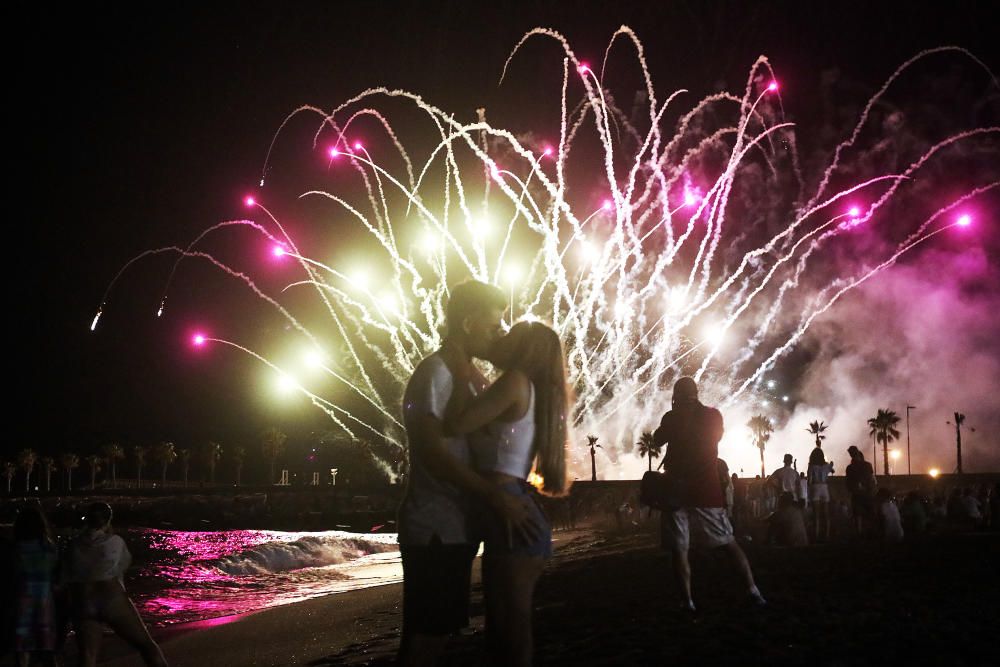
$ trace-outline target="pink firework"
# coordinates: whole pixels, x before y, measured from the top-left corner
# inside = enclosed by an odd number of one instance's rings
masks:
[[[967,214],[963,214],[956,219],[956,224],[961,227],[966,227],[970,226],[972,221],[971,216]]]
[[[340,154],[340,152],[337,148],[333,147],[332,147],[328,149],[328,154],[331,159],[337,158]]]
[[[206,343],[206,338],[204,334],[200,333],[196,333],[192,338],[192,344],[199,347],[202,346]]]
[[[767,90],[771,92],[775,92],[777,91],[779,86],[777,82],[778,81],[771,81],[767,88]]]
[[[272,250],[272,254],[279,259],[287,254],[285,248],[279,245],[275,245]]]
[[[256,202],[255,198],[252,196],[248,196],[244,198],[244,203],[248,208],[255,206]]]

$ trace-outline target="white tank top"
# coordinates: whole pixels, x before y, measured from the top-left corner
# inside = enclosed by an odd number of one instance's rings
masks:
[[[535,432],[535,389],[533,383],[529,383],[529,401],[528,408],[524,416],[515,422],[494,421],[470,436],[470,448],[475,469],[485,472],[498,472],[522,479],[526,479],[531,469],[534,457],[533,443]]]

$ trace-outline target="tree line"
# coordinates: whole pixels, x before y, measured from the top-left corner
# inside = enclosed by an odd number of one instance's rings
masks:
[[[188,485],[192,463],[201,468],[203,480],[214,484],[217,470],[224,458],[236,486],[242,485],[242,476],[248,453],[244,446],[223,447],[219,442],[209,440],[195,448],[177,448],[173,442],[162,441],[153,445],[138,445],[128,448],[117,442],[107,443],[95,453],[81,457],[77,452],[62,452],[55,456],[40,455],[30,448],[22,449],[12,461],[3,461],[2,468],[8,494],[14,493],[14,480],[20,475],[23,479],[23,489],[26,494],[31,493],[33,479],[37,490],[49,493],[53,488],[53,478],[64,483],[62,489],[72,491],[74,487],[74,472],[85,463],[91,489],[96,488],[98,472],[105,472],[104,480],[109,488],[118,488],[118,473],[120,469],[132,471],[137,488],[142,488],[144,471],[158,474],[161,485],[166,485],[168,474],[173,468],[174,479]],[[287,436],[275,427],[266,430],[260,435],[258,445],[261,456],[269,465],[268,483],[275,481],[275,465],[286,449]]]

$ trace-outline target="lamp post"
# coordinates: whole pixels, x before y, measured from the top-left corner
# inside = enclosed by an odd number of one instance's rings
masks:
[[[906,418],[907,440],[907,463],[908,475],[912,475],[911,464],[910,435],[909,420],[910,410],[916,409],[916,406],[906,405]]]

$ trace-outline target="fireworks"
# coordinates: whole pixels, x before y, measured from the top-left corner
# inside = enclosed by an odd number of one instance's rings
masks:
[[[638,38],[626,27],[612,37],[631,40],[637,48],[648,108],[630,116],[614,104],[613,82],[578,57],[560,34],[539,28],[524,35],[508,60],[515,58],[523,41],[540,36],[556,40],[564,49],[562,85],[553,91],[561,113],[550,142],[518,135],[487,122],[484,110],[469,124],[407,91],[372,87],[329,111],[303,106],[288,117],[312,113],[319,117],[312,149],[324,156],[338,186],[362,192],[359,198],[337,189],[309,188],[301,196],[325,200],[341,225],[361,225],[370,239],[363,253],[374,258],[349,267],[320,262],[327,248],[301,248],[267,207],[267,187],[243,200],[257,219],[217,224],[188,246],[155,250],[209,261],[242,282],[288,320],[290,334],[308,346],[308,364],[351,389],[335,402],[311,391],[307,380],[238,343],[200,336],[193,343],[220,342],[243,351],[275,370],[284,390],[302,393],[351,436],[402,444],[399,398],[415,363],[439,345],[448,285],[467,277],[498,284],[510,295],[512,316],[549,321],[563,338],[576,399],[572,415],[577,441],[594,432],[614,458],[629,450],[641,431],[651,429],[669,403],[670,386],[683,373],[700,381],[704,401],[730,407],[757,391],[766,375],[821,315],[851,290],[895,262],[904,252],[952,227],[970,225],[970,214],[956,212],[999,184],[984,178],[928,215],[914,216],[906,235],[881,251],[832,268],[816,260],[839,244],[850,249],[860,235],[885,222],[887,206],[907,196],[916,174],[949,147],[997,133],[994,127],[969,129],[937,142],[898,172],[866,172],[849,162],[871,110],[899,74],[921,58],[941,54],[979,60],[955,46],[927,51],[904,63],[866,105],[854,129],[812,179],[801,170],[794,125],[783,118],[774,72],[765,57],[754,62],[741,94],[717,93],[679,110],[684,90],[661,99],[655,91]],[[249,277],[194,247],[207,233],[227,225],[240,225],[269,239],[274,257],[295,261],[302,272],[286,289],[312,288],[337,340],[322,340]],[[387,99],[407,103],[427,117],[436,145],[418,161],[378,103]],[[370,121],[377,130],[362,143],[354,128]],[[333,346],[344,353],[331,364],[317,350]],[[865,173],[864,177],[833,192],[850,173]],[[272,169],[269,151],[262,174]],[[106,307],[107,292],[92,325]]]

